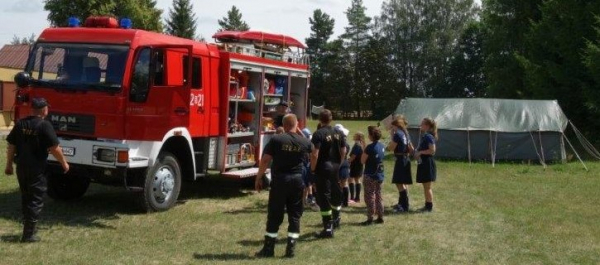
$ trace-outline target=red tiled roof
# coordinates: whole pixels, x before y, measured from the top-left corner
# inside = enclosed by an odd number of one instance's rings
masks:
[[[0,67],[7,68],[24,69],[27,62],[28,57],[29,53],[30,45],[25,44],[23,45],[7,45],[3,46],[0,50]]]
[[[20,44],[18,45],[5,45],[0,50],[0,67],[3,68],[24,69],[27,62],[31,46],[26,44]],[[56,49],[54,53],[45,58],[44,72],[49,73],[58,73],[58,66],[63,63],[64,55],[64,49]],[[89,56],[93,56],[99,59],[101,69],[105,69],[107,64],[107,56],[102,54],[92,53],[90,52]],[[39,69],[39,60],[37,60],[34,69]]]

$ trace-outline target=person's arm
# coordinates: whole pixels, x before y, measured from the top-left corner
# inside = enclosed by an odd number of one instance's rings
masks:
[[[356,158],[357,160],[357,156],[355,154],[351,154],[348,161],[350,162],[348,163],[353,163]]]
[[[419,155],[434,155],[436,150],[436,145],[430,142],[429,147],[427,150],[423,150],[418,152]]]
[[[14,158],[16,150],[16,146],[11,144],[9,144],[7,148],[7,154],[6,165],[5,174],[8,175],[13,175],[14,173],[13,162],[14,164]]]
[[[365,153],[363,153],[361,157],[361,162],[362,164],[366,164],[366,163],[368,159],[368,155]]]
[[[263,154],[263,155],[259,164],[259,170],[255,180],[255,189],[258,193],[259,192],[263,189],[263,183],[262,178],[264,175],[272,160],[272,156],[268,154]]]
[[[70,167],[64,155],[63,154],[62,150],[59,145],[57,145],[50,147],[48,150],[56,159],[60,164],[62,167],[65,174],[69,171]]]
[[[312,172],[313,174],[316,170],[317,162],[319,155],[319,149],[314,146],[313,146],[311,154],[310,165],[311,174]]]

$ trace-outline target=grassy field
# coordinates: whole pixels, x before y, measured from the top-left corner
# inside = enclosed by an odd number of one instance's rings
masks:
[[[333,240],[315,240],[313,235],[320,227],[320,215],[313,210],[307,210],[302,221],[302,235],[293,264],[569,264],[600,264],[600,175],[600,163],[588,163],[589,173],[576,163],[553,165],[545,169],[538,165],[501,164],[493,168],[488,164],[472,164],[440,161],[438,182],[434,185],[435,213],[428,214],[388,215],[384,225],[364,228],[356,225],[365,219],[363,204],[344,209],[342,228]],[[216,177],[193,183],[186,183],[180,203],[167,213],[139,214],[131,195],[122,189],[93,185],[82,200],[69,203],[47,200],[40,231],[44,242],[26,245],[17,243],[20,233],[20,200],[15,177],[0,176],[0,264],[280,264],[285,246],[282,239],[276,250],[277,258],[266,260],[252,258],[261,245],[266,215],[265,206],[268,193],[254,194],[236,182]],[[397,193],[390,183],[392,160],[388,158],[386,164],[385,204],[389,207],[396,201]],[[420,185],[411,186],[411,202],[414,207],[423,206],[423,197]],[[345,122],[348,128],[366,130],[366,123]],[[284,239],[285,223],[279,237]]]

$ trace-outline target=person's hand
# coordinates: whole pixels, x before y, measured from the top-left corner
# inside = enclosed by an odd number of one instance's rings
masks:
[[[69,172],[70,168],[69,164],[66,162],[65,162],[61,165],[62,167],[64,172],[63,173],[65,174]]]
[[[262,188],[263,188],[262,177],[258,176],[257,175],[255,182],[255,189],[257,192],[261,192]]]
[[[5,174],[8,176],[15,174],[14,173],[13,165],[7,165],[5,169]]]

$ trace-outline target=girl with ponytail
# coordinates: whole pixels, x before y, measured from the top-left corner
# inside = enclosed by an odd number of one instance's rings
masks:
[[[404,116],[400,115],[392,121],[391,140],[386,148],[393,153],[395,157],[395,162],[392,180],[392,183],[396,185],[399,193],[398,204],[393,207],[393,213],[409,213],[409,208],[408,185],[412,185],[413,183],[411,175],[411,165],[409,157],[414,151],[408,131],[408,123]]]
[[[436,166],[434,158],[436,150],[436,142],[438,138],[437,131],[437,124],[432,118],[424,118],[421,123],[420,129],[423,134],[422,138],[421,138],[417,149],[416,158],[419,163],[417,167],[417,183],[422,183],[424,188],[425,200],[425,207],[420,210],[423,212],[432,212],[433,208],[433,198],[432,185],[436,180]]]

